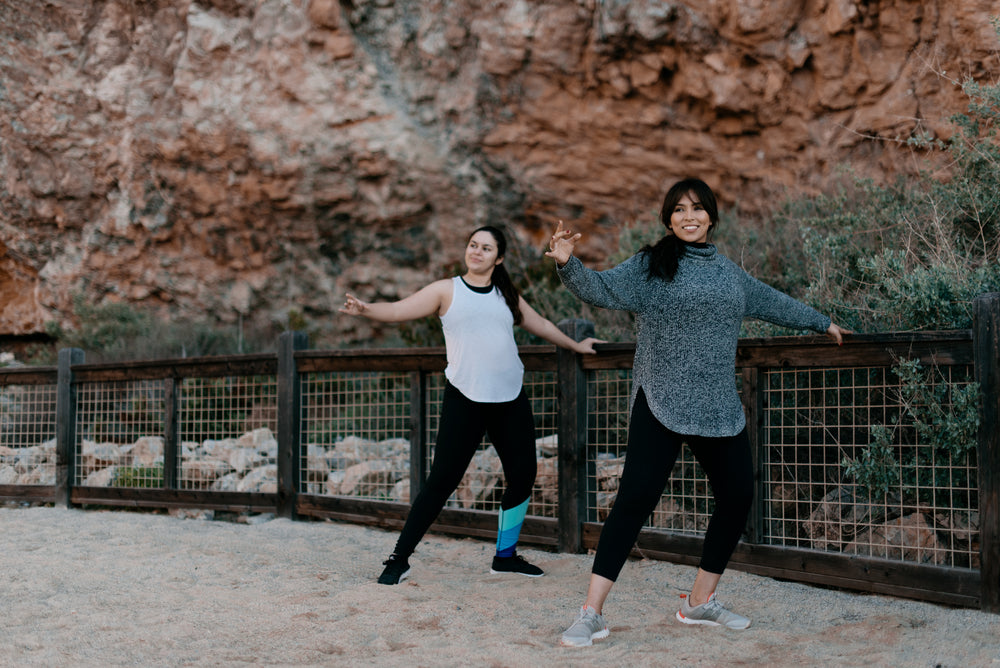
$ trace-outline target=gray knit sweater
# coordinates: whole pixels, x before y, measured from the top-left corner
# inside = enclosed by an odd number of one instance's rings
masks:
[[[679,434],[724,437],[740,433],[746,421],[735,383],[735,360],[738,336],[743,318],[756,318],[787,327],[825,332],[831,324],[830,318],[753,278],[710,245],[686,247],[673,281],[647,277],[647,256],[641,252],[614,268],[600,272],[588,269],[575,257],[557,271],[563,283],[582,301],[600,307],[636,313],[636,351],[633,364],[632,403],[642,387],[653,415],[669,429]]]

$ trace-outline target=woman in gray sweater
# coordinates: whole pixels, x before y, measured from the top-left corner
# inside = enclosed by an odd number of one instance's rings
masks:
[[[716,199],[709,186],[696,178],[677,182],[666,194],[660,216],[668,232],[656,245],[648,246],[615,268],[600,272],[587,269],[572,254],[580,235],[564,229],[561,222],[551,239],[548,255],[556,261],[561,281],[582,301],[600,307],[636,313],[636,346],[627,452],[616,500],[601,533],[585,603],[576,622],[561,636],[563,646],[586,646],[610,633],[602,614],[603,605],[645,521],[657,505],[683,443],[687,443],[709,479],[716,505],[706,531],[701,561],[691,592],[684,596],[676,618],[683,623],[746,629],[751,621],[721,606],[714,591],[745,527],[753,493],[752,459],[744,414],[735,383],[735,356],[742,319],[757,318],[791,328],[825,332],[840,345],[844,332],[830,318],[751,277],[707,242],[719,216]]]

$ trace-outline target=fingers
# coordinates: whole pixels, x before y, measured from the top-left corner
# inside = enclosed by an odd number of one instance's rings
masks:
[[[575,244],[582,238],[582,234],[573,232],[564,228],[564,222],[560,219],[555,230],[549,240],[548,249],[544,254],[547,257],[553,258],[560,267],[566,264],[572,256],[575,248]]]
[[[340,312],[353,315],[361,313],[364,309],[364,305],[363,302],[350,293],[345,293],[346,298],[342,307],[337,310]]]
[[[842,345],[843,339],[842,334],[847,332],[843,330],[832,322],[827,331],[828,336],[834,339],[838,345]]]
[[[549,251],[554,251],[556,244],[560,238],[564,236],[563,220],[562,222],[561,218],[558,222],[557,227],[550,238],[549,247]]]
[[[575,233],[575,234],[568,230],[557,230],[550,239],[550,249],[553,249],[553,244],[564,240],[568,240],[574,243],[582,237],[582,233]]]
[[[594,344],[601,343],[605,343],[607,341],[593,337],[587,337],[579,342],[579,348],[576,350],[582,354],[597,354],[597,352],[594,348]]]
[[[582,236],[581,232],[574,234],[572,231],[565,229],[563,221],[559,219],[557,226],[550,239],[549,246],[549,250],[555,250],[555,247],[558,242],[564,240],[568,240],[575,244]]]

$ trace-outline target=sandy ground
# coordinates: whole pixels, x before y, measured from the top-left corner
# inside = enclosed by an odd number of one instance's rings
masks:
[[[831,665],[844,666],[1000,666],[1000,616],[904,600],[823,589],[734,572],[725,574],[719,599],[754,620],[748,631],[684,626],[673,619],[680,598],[693,579],[693,568],[648,560],[629,561],[605,608],[612,635],[588,648],[560,648],[557,640],[582,603],[592,557],[523,549],[520,553],[547,570],[543,579],[488,574],[493,545],[484,541],[428,536],[413,557],[411,577],[395,588],[375,584],[382,560],[394,544],[395,534],[348,524],[274,519],[252,523],[181,519],[161,514],[37,508],[0,508],[0,666],[570,666]]]

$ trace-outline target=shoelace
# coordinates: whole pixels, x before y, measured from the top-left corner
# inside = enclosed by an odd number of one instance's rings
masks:
[[[718,616],[724,611],[724,607],[715,599],[713,598],[705,603],[705,611]]]

